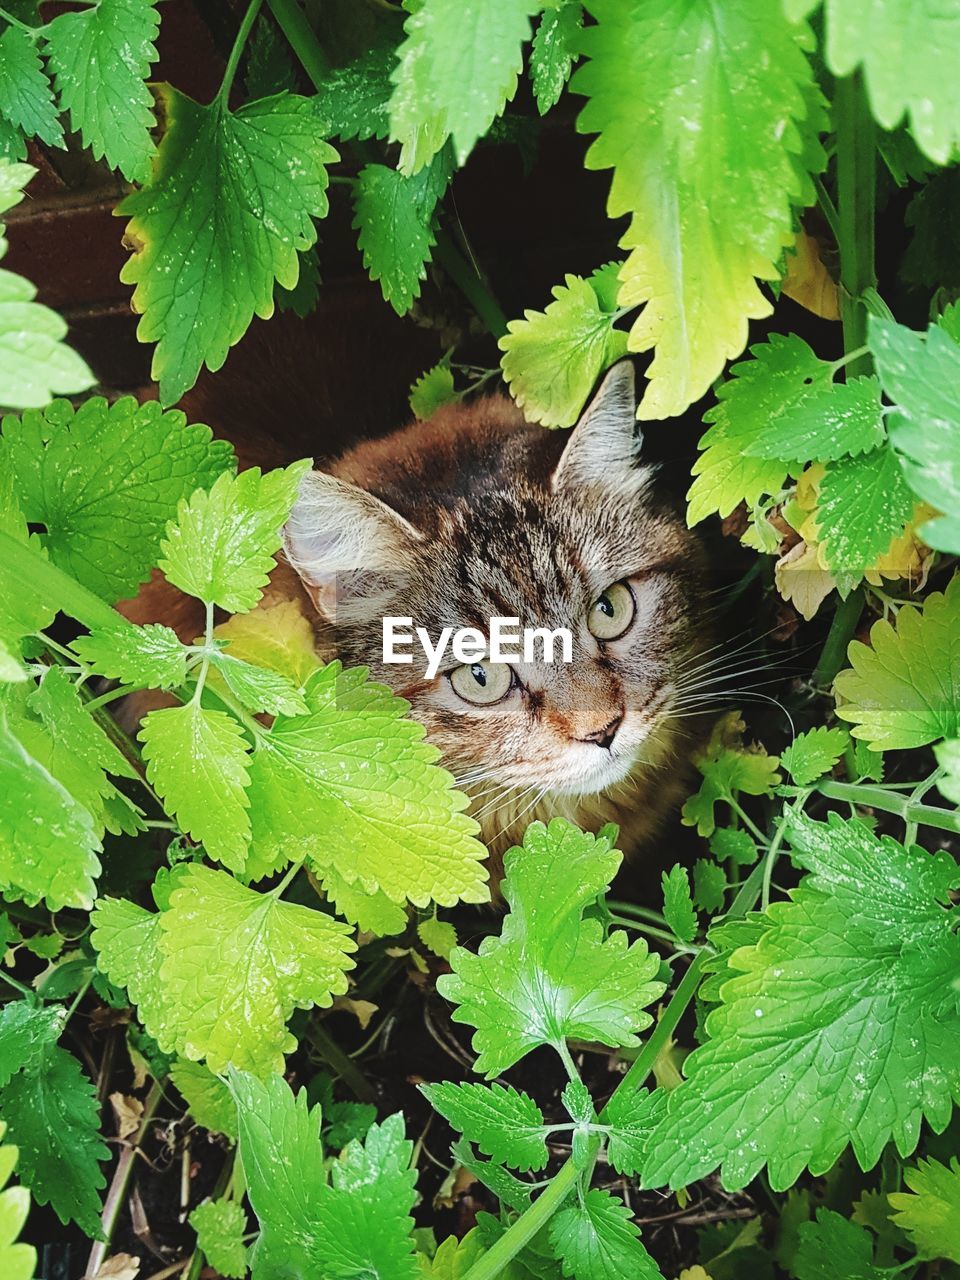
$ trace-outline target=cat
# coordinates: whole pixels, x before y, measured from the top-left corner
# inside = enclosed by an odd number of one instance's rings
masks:
[[[705,569],[699,542],[656,490],[654,470],[637,457],[633,368],[628,359],[613,366],[572,432],[549,431],[526,422],[511,398],[496,394],[439,409],[433,417],[355,446],[304,479],[284,534],[284,554],[261,603],[297,598],[313,623],[320,655],[362,667],[407,700],[460,788],[473,797],[471,810],[494,857],[518,840],[529,821],[561,815],[592,831],[611,821],[620,825],[619,846],[628,854],[643,848],[688,789],[688,758],[697,734],[676,706],[685,677],[709,642],[703,605]],[[571,663],[458,664],[448,651],[436,677],[427,680],[416,646],[412,666],[383,661],[382,620],[385,615],[409,616],[434,636],[443,626],[487,628],[490,616],[519,617],[521,626],[568,627],[574,639]],[[159,609],[144,606],[149,587],[131,614],[140,622]]]

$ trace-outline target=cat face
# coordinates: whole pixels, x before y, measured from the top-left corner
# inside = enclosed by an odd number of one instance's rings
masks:
[[[637,464],[632,369],[627,362],[613,368],[579,425],[567,436],[522,423],[509,401],[494,398],[415,426],[343,462],[337,470],[365,486],[318,473],[307,477],[288,526],[285,549],[328,627],[335,650],[347,665],[362,665],[406,699],[462,787],[492,800],[591,795],[629,784],[640,772],[666,768],[680,744],[677,720],[670,718],[679,678],[704,639],[696,602],[701,569],[697,545],[681,523],[653,500],[651,470]],[[521,627],[568,628],[572,635],[572,661],[459,664],[449,650],[431,679],[420,646],[414,643],[410,666],[383,662],[382,618],[386,615],[410,616],[435,642],[443,627],[473,627],[487,635],[491,616],[520,618]]]

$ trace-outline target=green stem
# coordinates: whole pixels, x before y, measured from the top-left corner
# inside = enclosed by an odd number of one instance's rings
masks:
[[[607,904],[610,909],[622,915],[634,915],[641,919],[646,920],[661,927],[665,927],[667,922],[663,914],[654,910],[632,903],[619,900],[607,900]]]
[[[498,339],[507,332],[507,319],[499,305],[490,293],[477,271],[460,252],[447,232],[442,229],[437,229],[435,256],[474,309],[492,336]]]
[[[308,1033],[309,1039],[326,1063],[344,1082],[360,1102],[377,1104],[377,1096],[374,1088],[356,1064],[336,1043],[315,1019],[311,1023]]]
[[[45,28],[44,27],[34,28],[28,25],[3,8],[0,8],[0,19],[4,20],[11,25],[28,34],[31,38],[37,38]]]
[[[820,176],[814,174],[813,181],[821,210],[837,243],[840,239],[840,223],[837,209]]]
[[[864,607],[864,594],[862,588],[858,587],[839,603],[834,615],[828,635],[813,675],[813,682],[817,688],[826,688],[830,686],[841,669],[846,665],[848,646],[854,635]]]
[[[493,1280],[545,1225],[562,1204],[576,1184],[578,1174],[572,1160],[568,1160],[560,1169],[540,1196],[507,1230],[467,1272],[462,1280]]]
[[[860,73],[837,80],[834,99],[837,145],[837,166],[841,301],[844,346],[849,352],[866,344],[868,310],[862,301],[865,291],[876,288],[875,261],[875,209],[876,163],[875,132]],[[866,355],[849,364],[850,377],[870,372],[873,363]]]
[[[910,797],[890,792],[884,788],[826,780],[817,784],[817,791],[825,797],[890,813],[902,819],[905,823],[923,825],[960,834],[960,811],[943,809],[914,802]]]
[[[36,999],[36,993],[32,991],[27,987],[14,978],[3,969],[0,969],[0,978],[1,978],[24,996],[32,999]]]
[[[282,32],[316,88],[326,79],[330,64],[311,27],[303,10],[296,0],[268,0],[268,5]]]
[[[249,4],[240,25],[226,65],[222,82],[216,99],[226,106],[235,75],[245,46],[258,13],[264,0],[250,0]]]

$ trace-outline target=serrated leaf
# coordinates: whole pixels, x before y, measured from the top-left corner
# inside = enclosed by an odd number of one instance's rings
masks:
[[[342,672],[336,662],[311,676],[304,691],[310,710],[308,716],[278,718],[270,732],[259,735],[251,767],[250,800],[253,828],[252,855],[308,857],[322,879],[328,867],[349,886],[371,894],[380,888],[392,902],[451,906],[458,900],[487,901],[485,849],[474,837],[477,825],[462,812],[467,800],[452,789],[450,775],[436,767],[437,749],[423,741],[424,727],[403,716],[408,706],[383,686],[367,682],[362,668]]]
[[[888,1271],[875,1266],[873,1262],[873,1239],[868,1231],[831,1210],[820,1207],[817,1211],[816,1221],[801,1222],[797,1230],[798,1247],[791,1266],[792,1273],[799,1280],[835,1280],[840,1275],[846,1280],[883,1280]]]
[[[960,14],[934,0],[897,0],[877,6],[872,0],[827,0],[825,53],[828,66],[838,76],[847,76],[862,64],[872,113],[883,129],[893,129],[907,113],[912,134],[924,153],[939,164],[946,164],[960,141],[960,90],[950,71],[960,57]],[[786,0],[786,11],[797,20],[817,8],[820,0]]]
[[[457,933],[455,928],[449,921],[441,921],[435,916],[420,922],[417,927],[417,933],[420,940],[432,953],[443,959],[448,959],[452,950],[457,944]]]
[[[945,1258],[960,1264],[960,1162],[952,1157],[949,1167],[934,1159],[920,1160],[915,1168],[904,1170],[904,1179],[912,1194],[899,1192],[889,1195],[889,1204],[896,1211],[892,1220],[906,1232],[921,1258]]]
[[[408,925],[407,911],[404,905],[392,901],[379,889],[369,893],[361,886],[350,884],[329,866],[324,868],[322,883],[323,892],[334,905],[337,912],[356,925],[359,930],[381,936],[402,933]],[[250,870],[261,870],[255,856],[251,861]]]
[[[49,1047],[55,1044],[64,1027],[63,1010],[49,1006],[43,1007],[27,999],[9,1001],[0,1010],[0,1087],[4,1086],[20,1070],[36,1070]]]
[[[398,51],[398,62],[392,74],[394,88],[390,103],[390,139],[402,143],[400,169],[415,173],[452,137],[458,163],[462,165],[474,145],[515,94],[522,65],[522,46],[531,34],[530,18],[540,7],[536,0],[425,0],[406,18],[404,39]]]
[[[255,314],[265,318],[272,315],[274,282],[293,288],[299,272],[298,253],[317,242],[313,220],[327,213],[327,165],[339,157],[323,138],[324,123],[309,99],[282,93],[230,112],[221,98],[203,107],[166,85],[159,90],[167,126],[148,185],[125,198],[116,213],[130,218],[125,235],[137,248],[120,275],[125,283],[134,284],[133,307],[143,315],[137,330],[141,342],[156,342],[151,376],[160,383],[160,401],[171,404],[193,385],[202,365],[216,372]]]
[[[562,1266],[564,1274],[577,1280],[663,1280],[661,1272],[640,1241],[640,1232],[633,1222],[631,1213],[622,1201],[599,1189],[591,1189],[584,1195],[580,1206],[563,1209],[551,1220],[549,1231],[550,1243]]]
[[[435,240],[434,223],[435,210],[447,187],[452,167],[448,151],[442,151],[412,177],[381,164],[368,164],[359,172],[354,189],[354,226],[359,232],[358,241],[364,264],[373,280],[379,282],[383,296],[398,315],[406,315],[418,295]]]
[[[583,11],[580,0],[563,0],[554,7],[547,7],[541,16],[534,36],[529,62],[529,69],[539,114],[544,115],[556,104],[570,75],[574,56],[573,44],[577,37],[583,22]]]
[[[246,1214],[238,1202],[226,1200],[206,1200],[196,1207],[190,1215],[189,1221],[197,1234],[197,1245],[210,1265],[219,1275],[236,1280],[240,1280],[247,1275],[246,1249],[243,1238],[246,1232],[247,1223]]]
[[[503,1167],[492,1162],[481,1159],[466,1140],[461,1138],[451,1146],[451,1153],[456,1161],[476,1178],[480,1183],[494,1194],[501,1203],[519,1212],[529,1208],[532,1202],[530,1184],[518,1178]]]
[[[411,387],[409,402],[411,410],[418,419],[426,420],[439,408],[446,404],[457,402],[459,396],[455,389],[453,374],[449,367],[441,362],[423,373]]]
[[[602,1113],[603,1122],[609,1126],[607,1137],[607,1157],[618,1173],[630,1176],[638,1174],[645,1160],[649,1138],[657,1121],[661,1117],[665,1098],[665,1091],[661,1089],[651,1094],[647,1090],[638,1089],[630,1091],[616,1090]]]
[[[10,24],[0,36],[0,116],[28,137],[36,137],[49,146],[64,147],[64,138],[50,84],[43,67],[33,34]]]
[[[354,965],[348,954],[356,949],[348,927],[326,915],[247,888],[226,874],[197,864],[186,865],[171,894],[169,908],[160,915],[159,949],[164,957],[160,972],[163,1005],[173,1010],[181,1031],[177,1051],[194,1060],[206,1059],[209,1069],[218,1073],[227,1064],[263,1073],[283,1068],[283,1055],[296,1045],[285,1024],[295,1008],[326,1007],[347,988],[345,971]]]
[[[188,594],[232,612],[251,610],[261,597],[281,543],[282,531],[303,476],[310,468],[309,460],[262,474],[258,468],[249,468],[238,475],[222,474],[208,491],[197,490],[189,500],[181,500],[176,517],[168,526],[161,547],[160,567],[170,582]]]
[[[11,896],[36,900],[43,898],[52,911],[68,906],[89,911],[96,893],[94,880],[101,868],[97,853],[101,848],[93,817],[39,761],[25,750],[0,712],[0,881]]]
[[[238,1138],[236,1106],[227,1086],[205,1066],[184,1058],[177,1058],[170,1067],[170,1078],[185,1100],[195,1123],[213,1132],[221,1133],[234,1140]]]
[[[628,946],[625,933],[615,931],[605,941],[600,920],[583,918],[584,910],[611,881],[621,859],[605,836],[593,837],[558,817],[547,827],[535,821],[525,831],[523,847],[510,850],[503,861],[507,873],[501,890],[510,908],[499,936],[485,938],[476,955],[457,947],[449,958],[453,973],[438,978],[437,991],[458,1005],[452,1019],[477,1028],[472,1042],[478,1056],[474,1069],[492,1078],[540,1044],[562,1045],[566,1038],[597,1040],[609,1046],[636,1045],[636,1033],[652,1021],[643,1008],[662,992],[661,984],[652,980],[659,964],[641,939]]]
[[[626,333],[614,328],[616,306],[607,286],[616,276],[618,264],[611,262],[586,279],[571,274],[552,290],[554,300],[541,312],[526,310],[523,319],[510,322],[507,333],[498,342],[503,353],[502,370],[512,394],[528,419],[551,427],[572,425],[577,419],[599,375],[627,351]]]
[[[692,903],[689,879],[687,869],[676,863],[669,871],[662,873],[661,881],[664,898],[664,916],[670,928],[681,942],[688,943],[695,937],[697,930],[697,917]]]
[[[210,856],[236,871],[243,870],[250,833],[246,788],[249,781],[249,746],[239,723],[225,712],[208,709],[196,701],[182,706],[153,710],[145,717],[139,733],[149,781],[182,828],[205,847]]]
[[[155,400],[140,405],[130,396],[112,403],[95,396],[75,411],[67,401],[56,401],[45,410],[2,419],[4,446],[15,468],[20,503],[27,520],[45,525],[43,541],[53,562],[110,601],[133,595],[155,564],[164,525],[177,513],[178,503],[197,488],[207,487],[234,462],[233,448],[224,441],[213,441],[208,426],[188,426],[185,414],[178,411],[163,413]]]
[[[186,680],[186,650],[173,630],[163,624],[148,624],[143,626],[129,626],[112,630],[102,628],[80,636],[72,642],[72,647],[82,661],[97,675],[129,685],[163,689],[177,688]]]
[[[847,458],[829,464],[820,485],[815,517],[819,538],[822,544],[828,568],[838,572],[860,573],[873,568],[880,557],[889,550],[892,542],[902,534],[913,513],[914,502],[897,457],[888,445],[859,457]]]
[[[829,728],[821,726],[799,734],[781,754],[780,763],[798,786],[806,786],[830,771],[843,755],[848,743],[848,734],[843,728]]]
[[[289,678],[275,671],[248,663],[227,652],[210,652],[209,657],[213,671],[222,678],[227,687],[245,707],[257,712],[291,715],[307,714],[308,708],[299,690]]]
[[[8,1136],[19,1148],[19,1170],[37,1205],[49,1204],[64,1224],[74,1220],[87,1235],[95,1238],[100,1232],[100,1190],[106,1183],[99,1165],[111,1155],[99,1136],[100,1118],[95,1089],[72,1054],[50,1043],[27,1070],[17,1073],[0,1091],[0,1112],[7,1124]]]
[[[348,63],[327,69],[313,99],[316,110],[326,123],[330,134],[343,140],[385,138],[389,131],[388,105],[391,94],[390,70],[395,58],[395,48],[387,42],[370,48]]]
[[[164,1052],[172,1052],[181,1038],[180,1021],[181,1010],[172,1007],[158,979],[163,957],[160,947],[160,914],[149,912],[126,899],[100,898],[90,918],[93,926],[92,941],[98,955],[98,968],[113,983],[127,990],[144,1026]]]
[[[97,160],[103,157],[131,182],[148,182],[155,148],[150,132],[155,126],[152,95],[145,83],[158,56],[154,44],[159,28],[159,15],[150,0],[102,0],[80,11],[61,14],[44,28],[45,51],[63,111],[69,111],[71,125]]]
[[[620,0],[590,0],[586,7],[596,22],[583,29],[578,45],[589,61],[574,74],[572,90],[589,98],[576,123],[581,132],[599,134],[586,155],[588,169],[615,169],[607,208],[611,218],[631,214],[631,223],[620,244],[631,252],[620,273],[620,306],[646,305],[629,334],[631,351],[656,350],[638,417],[656,419],[677,414],[705,394],[728,360],[746,345],[749,319],[768,315],[772,308],[756,281],[776,279],[782,250],[794,237],[794,206],[814,202],[807,167],[823,168],[824,156],[811,139],[821,124],[821,111],[806,50],[813,44],[807,28],[791,24],[774,5],[759,24],[753,0],[733,0],[723,8],[723,38],[718,38],[714,6],[700,2],[665,11],[658,0],[639,0],[625,12]]]
[[[440,1114],[483,1152],[498,1162],[523,1172],[543,1169],[548,1159],[543,1114],[532,1098],[524,1092],[500,1085],[442,1083],[420,1086],[420,1090]]]
[[[889,837],[877,838],[861,823],[831,815],[827,825],[794,814],[787,829],[795,862],[811,871],[791,897],[748,925],[763,934],[725,957],[729,977],[719,987],[720,1004],[706,1018],[707,1041],[685,1061],[687,1080],[668,1095],[665,1115],[651,1137],[643,1177],[646,1185],[687,1185],[719,1166],[724,1187],[737,1190],[751,1180],[766,1163],[773,1189],[788,1188],[807,1166],[815,1176],[830,1168],[849,1143],[862,1168],[872,1167],[891,1138],[903,1156],[915,1147],[924,1117],[936,1133],[945,1128],[960,1087],[960,1017],[947,989],[960,959],[953,918],[943,907],[960,875],[952,857],[905,849]]]
[[[28,1216],[30,1205],[30,1194],[26,1187],[6,1185],[17,1162],[18,1149],[10,1144],[0,1146],[0,1273],[8,1280],[33,1280],[37,1259],[36,1250],[31,1244],[16,1241]],[[0,1121],[0,1141],[5,1136],[6,1125]]]
[[[716,804],[734,799],[740,793],[757,796],[770,795],[780,779],[777,769],[780,758],[768,755],[762,747],[755,745],[746,748],[741,742],[744,726],[738,712],[730,712],[717,723],[707,747],[693,759],[703,779],[699,790],[684,802],[681,819],[685,825],[695,826],[701,836],[712,836],[716,825]]]
[[[710,837],[709,846],[714,856],[721,861],[730,859],[738,866],[751,865],[757,861],[759,850],[754,840],[746,830],[717,827]]]
[[[329,1146],[339,1150],[355,1140],[364,1138],[377,1117],[377,1107],[373,1104],[367,1103],[334,1101],[325,1108],[324,1139]]]
[[[851,666],[836,677],[837,716],[852,724],[852,737],[865,740],[876,751],[919,747],[943,737],[960,737],[960,576],[953,577],[944,592],[930,593],[920,610],[908,605],[899,611],[895,627],[885,620],[877,621],[870,630],[870,646],[854,640],[847,651]]]
[[[272,605],[261,605],[249,613],[236,615],[214,628],[214,636],[226,643],[226,652],[237,658],[288,677],[298,689],[302,688],[311,673],[323,665],[317,654],[314,633],[297,600],[291,600]]]
[[[693,901],[698,908],[709,913],[717,912],[723,906],[727,887],[727,877],[725,872],[716,862],[701,858],[695,862],[693,876]]]

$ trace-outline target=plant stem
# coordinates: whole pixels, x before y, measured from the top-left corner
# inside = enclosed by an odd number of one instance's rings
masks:
[[[226,106],[229,95],[242,53],[257,15],[264,0],[251,0],[248,6],[239,28],[226,65],[222,82],[216,98]]]
[[[860,71],[836,81],[834,102],[837,142],[837,161],[841,312],[845,350],[850,351],[865,345],[867,336],[867,309],[863,301],[864,291],[876,288],[875,257],[875,209],[876,163],[875,133]],[[851,377],[870,372],[873,364],[868,354],[849,364],[848,373]]]
[[[329,70],[329,62],[313,31],[303,10],[295,0],[268,0],[268,5],[289,44],[316,88],[324,81]]]
[[[0,977],[24,996],[32,999],[36,999],[36,993],[14,978],[3,969],[0,969]]]
[[[534,1202],[469,1270],[462,1280],[493,1280],[545,1225],[575,1186],[578,1174],[572,1160],[568,1160],[560,1169],[543,1192]]]
[[[813,180],[820,208],[838,245],[840,238],[840,223],[836,207],[820,176],[814,175]]]
[[[435,255],[437,259],[477,313],[492,336],[498,339],[507,332],[507,319],[499,305],[490,293],[476,270],[460,252],[447,232],[442,229],[437,229]]]
[[[862,587],[858,587],[839,603],[834,615],[828,635],[813,675],[813,681],[816,687],[825,688],[830,686],[838,673],[846,664],[848,646],[854,635],[864,607],[864,595]]]
[[[876,809],[893,814],[909,824],[913,823],[960,834],[960,811],[943,809],[914,802],[910,797],[890,792],[884,788],[826,780],[817,784],[817,791],[825,797]]]
[[[359,1101],[376,1104],[377,1096],[373,1087],[353,1060],[349,1058],[315,1019],[311,1022],[308,1034],[309,1038],[325,1061],[350,1089]]]

